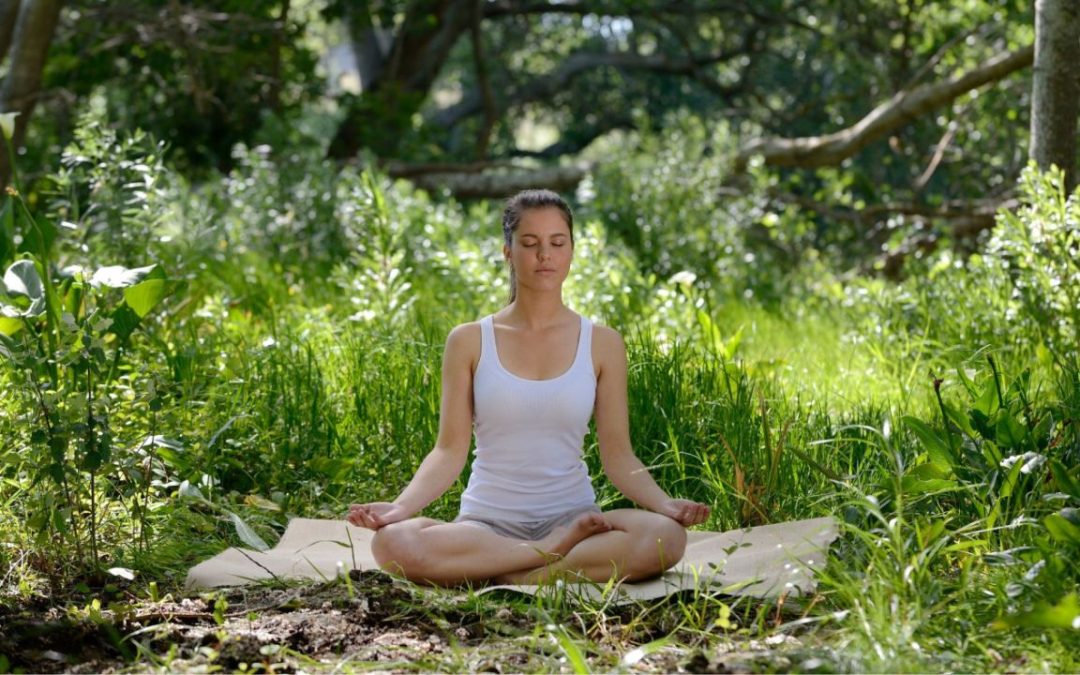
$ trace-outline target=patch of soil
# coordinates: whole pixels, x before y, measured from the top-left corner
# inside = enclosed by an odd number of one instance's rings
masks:
[[[355,573],[352,577],[353,596],[342,583],[286,587],[263,586],[220,591],[178,600],[117,602],[105,607],[70,605],[67,609],[29,607],[0,616],[0,654],[7,658],[10,668],[36,672],[116,672],[131,668],[139,662],[183,670],[202,670],[213,667],[230,671],[246,667],[283,673],[322,662],[335,663],[343,660],[390,663],[437,656],[448,647],[441,628],[414,615],[401,622],[403,610],[416,602],[409,590],[381,573]],[[467,629],[454,637],[469,636]]]
[[[354,572],[348,584],[337,581],[320,584],[264,585],[227,589],[152,602],[126,594],[105,605],[84,597],[12,609],[0,607],[0,665],[29,672],[145,672],[149,669],[191,672],[223,671],[292,672],[338,668],[387,671],[444,670],[503,672],[543,671],[570,667],[565,653],[548,624],[574,616],[495,594],[477,596],[430,593],[377,572]],[[817,671],[815,661],[800,657],[798,639],[773,635],[758,642],[744,636],[735,641],[719,633],[706,640],[674,645],[641,656],[623,666],[626,670],[662,672],[773,672],[791,670]],[[581,647],[599,670],[615,666],[636,646],[662,638],[678,624],[667,620],[642,621],[641,609],[629,606],[607,607],[591,627],[575,619],[573,628],[586,631],[587,644]]]

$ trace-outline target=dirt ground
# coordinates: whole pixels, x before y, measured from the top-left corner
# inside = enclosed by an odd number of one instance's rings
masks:
[[[567,653],[551,635],[552,625],[540,625],[542,618],[518,598],[502,604],[493,600],[453,602],[435,608],[407,587],[380,573],[354,573],[348,585],[336,582],[285,587],[255,586],[154,602],[123,596],[105,606],[79,602],[0,609],[0,673],[5,659],[13,672],[145,672],[149,670],[196,672],[294,672],[302,670],[519,672],[573,670]],[[707,650],[680,645],[659,649],[622,664],[627,669],[655,672],[755,672],[817,669],[815,659],[798,658],[799,639],[782,634],[759,642],[713,643]],[[607,670],[618,664],[618,644],[605,656],[603,634],[583,653],[594,669]],[[615,613],[609,620],[617,628],[624,618]],[[636,641],[659,637],[642,634]]]

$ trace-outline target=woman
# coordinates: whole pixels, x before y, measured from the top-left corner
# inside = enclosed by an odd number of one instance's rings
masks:
[[[615,330],[594,325],[562,304],[562,285],[569,271],[573,249],[572,213],[566,203],[550,190],[529,190],[509,199],[503,217],[504,256],[510,266],[511,302],[492,316],[454,328],[447,339],[443,363],[439,440],[396,501],[350,505],[348,522],[375,530],[371,551],[381,566],[415,581],[448,586],[463,582],[536,583],[567,574],[604,582],[610,578],[637,580],[658,575],[682,558],[686,541],[685,527],[703,523],[710,515],[707,505],[670,497],[660,489],[631,449],[627,407],[627,362],[624,342]],[[615,487],[645,510],[623,509],[600,512],[581,452],[590,417],[595,418],[602,466]],[[454,523],[411,517],[448,490],[466,464],[474,422],[477,441],[471,476]]]

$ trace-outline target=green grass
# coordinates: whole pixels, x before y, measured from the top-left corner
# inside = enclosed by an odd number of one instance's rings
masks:
[[[1055,626],[1050,611],[1078,591],[1077,545],[1066,523],[1080,504],[1080,368],[1061,355],[1061,338],[1073,329],[1065,316],[1052,332],[1039,327],[1039,306],[1012,303],[1008,277],[995,267],[943,267],[895,286],[874,279],[791,281],[791,296],[764,304],[742,298],[715,277],[656,279],[634,249],[594,217],[583,224],[567,298],[572,308],[621,330],[630,349],[629,399],[633,447],[667,491],[712,505],[709,530],[835,514],[845,524],[815,596],[801,600],[753,601],[697,593],[621,608],[553,596],[537,599],[473,596],[434,603],[398,583],[389,625],[434,632],[449,646],[436,656],[403,650],[401,670],[454,671],[493,668],[534,671],[719,669],[828,671],[1075,670],[1079,630]],[[340,517],[349,501],[391,499],[402,489],[437,438],[442,346],[450,327],[499,309],[504,299],[496,236],[478,223],[495,219],[491,204],[464,209],[350,169],[335,178],[334,201],[263,240],[258,205],[271,198],[298,212],[304,205],[259,161],[249,190],[200,195],[200,225],[171,223],[176,248],[160,251],[183,284],[134,336],[126,370],[100,395],[100,414],[111,432],[112,461],[94,489],[103,556],[96,566],[135,569],[134,596],[177,594],[186,568],[226,546],[242,544],[230,512],[271,543],[293,516]],[[72,500],[48,477],[35,480],[36,458],[49,457],[24,370],[0,365],[0,565],[0,608],[117,600],[94,566],[71,565],[75,536],[56,519],[87,512],[87,490]],[[585,451],[602,505],[625,503],[600,474],[595,435],[587,436]],[[168,669],[178,656],[148,641],[134,667]],[[426,514],[452,518],[465,476]],[[1029,475],[1000,461],[1026,451],[1045,458]],[[135,496],[150,495],[143,519],[150,546],[137,545]],[[387,662],[344,660],[336,665],[347,672],[387,667]],[[142,448],[147,435],[170,440],[151,455]],[[70,455],[70,476],[87,477],[78,455]],[[325,219],[326,234],[306,241]],[[654,232],[661,242],[680,233]]]

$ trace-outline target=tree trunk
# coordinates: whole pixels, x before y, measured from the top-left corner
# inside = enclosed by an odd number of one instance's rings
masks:
[[[1035,59],[1032,95],[1030,157],[1041,167],[1046,168],[1053,164],[1066,171],[1066,188],[1070,191],[1076,186],[1077,141],[1077,118],[1080,111],[1080,5],[1074,0],[1038,0],[1036,4],[1036,26]]]
[[[413,116],[421,107],[457,39],[467,30],[481,0],[414,0],[406,11],[406,15],[386,61],[370,88],[366,86],[347,113],[328,149],[328,156],[340,159],[352,158],[363,148],[368,148],[380,156],[392,156],[410,124]]]
[[[18,14],[20,4],[20,0],[0,0],[0,65],[2,63],[7,54],[10,44]]]
[[[0,111],[20,113],[16,118],[12,144],[17,149],[22,145],[29,118],[38,99],[45,61],[58,19],[61,4],[60,0],[24,0],[21,4],[13,33],[8,74],[0,88]],[[8,153],[6,147],[0,147],[0,185],[7,185],[12,168],[8,163]]]

